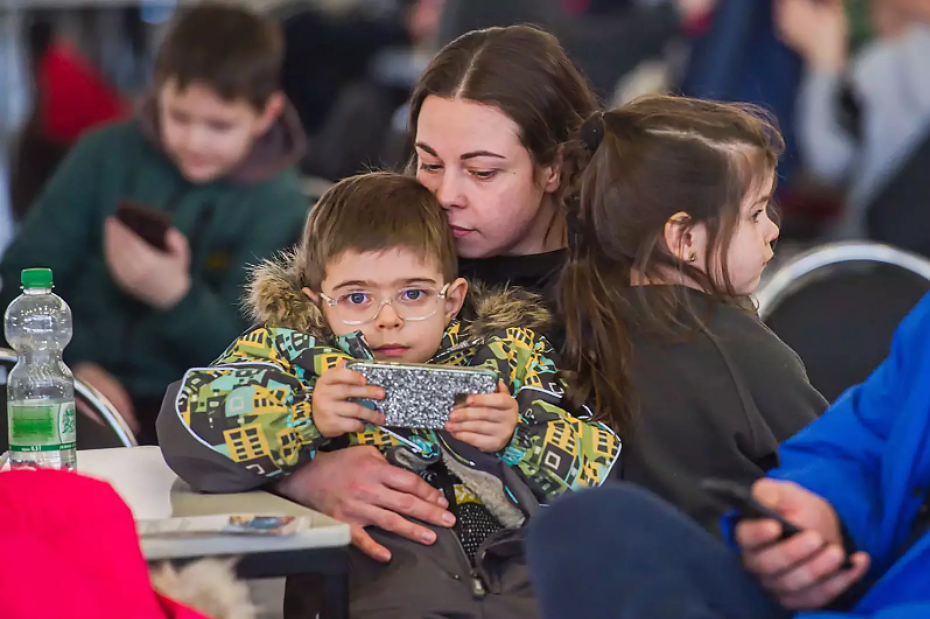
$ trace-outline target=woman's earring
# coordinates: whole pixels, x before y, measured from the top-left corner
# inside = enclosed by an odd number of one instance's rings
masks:
[[[692,263],[696,262],[697,258],[696,253],[693,252],[689,254],[688,259],[689,262]]]

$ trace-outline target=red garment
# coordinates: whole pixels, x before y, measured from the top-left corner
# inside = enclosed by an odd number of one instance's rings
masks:
[[[53,142],[69,145],[75,143],[83,132],[100,124],[126,117],[131,110],[129,105],[106,81],[77,50],[62,42],[53,42],[39,62],[37,67],[38,95],[42,133]]]
[[[151,588],[147,564],[141,553],[133,517],[128,507],[111,487],[104,482],[63,471],[40,470],[0,472],[0,547],[4,551],[0,566],[0,618],[14,619],[206,619],[203,615],[160,597]]]
[[[712,23],[713,16],[713,12],[709,12],[704,15],[686,20],[682,27],[687,37],[697,38],[704,34],[709,30]]]
[[[569,13],[578,15],[583,13],[589,9],[590,0],[563,0],[563,4],[565,8]]]

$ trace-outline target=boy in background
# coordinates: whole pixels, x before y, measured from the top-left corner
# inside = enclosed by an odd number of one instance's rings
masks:
[[[111,399],[143,443],[155,442],[154,422],[165,388],[190,366],[210,362],[247,325],[237,307],[247,267],[297,240],[308,207],[292,168],[304,152],[304,134],[278,85],[284,45],[278,27],[270,20],[243,8],[209,3],[197,6],[177,18],[157,56],[153,93],[133,120],[108,126],[83,138],[48,183],[0,264],[0,275],[6,284],[0,297],[3,308],[19,293],[15,284],[22,268],[43,266],[53,269],[58,291],[72,307],[76,333],[64,356],[77,375]],[[170,222],[162,239],[161,230],[127,225],[115,215],[121,203],[157,211]]]

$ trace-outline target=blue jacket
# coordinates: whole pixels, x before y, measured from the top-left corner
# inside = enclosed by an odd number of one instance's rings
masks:
[[[930,298],[928,294],[898,327],[888,359],[862,384],[849,390],[819,419],[784,444],[780,450],[781,467],[769,475],[796,482],[830,501],[858,548],[871,554],[872,566],[866,578],[872,586],[851,612],[853,616],[877,619],[925,619],[930,617],[930,534],[926,534],[900,554],[900,549],[910,536],[915,516],[927,497],[930,480]],[[802,613],[799,617],[822,619],[849,617],[846,613]]]

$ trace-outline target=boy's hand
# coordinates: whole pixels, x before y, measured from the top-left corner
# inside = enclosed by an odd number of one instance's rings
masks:
[[[519,417],[519,406],[503,382],[499,382],[498,391],[492,394],[469,395],[465,404],[453,410],[446,428],[456,439],[472,445],[485,452],[492,453],[498,452],[508,445],[512,439]]]
[[[107,265],[115,281],[127,293],[150,306],[164,310],[174,307],[187,293],[191,287],[190,268],[190,250],[187,238],[175,228],[170,229],[166,236],[167,252],[160,251],[150,245],[116,218],[107,218],[104,231],[104,253]]]
[[[330,438],[363,431],[366,422],[382,426],[385,422],[384,414],[348,400],[353,398],[376,399],[384,399],[384,391],[380,387],[368,386],[363,376],[346,368],[345,362],[341,362],[340,366],[326,371],[317,381],[312,396],[312,413],[315,425],[322,436]]]

